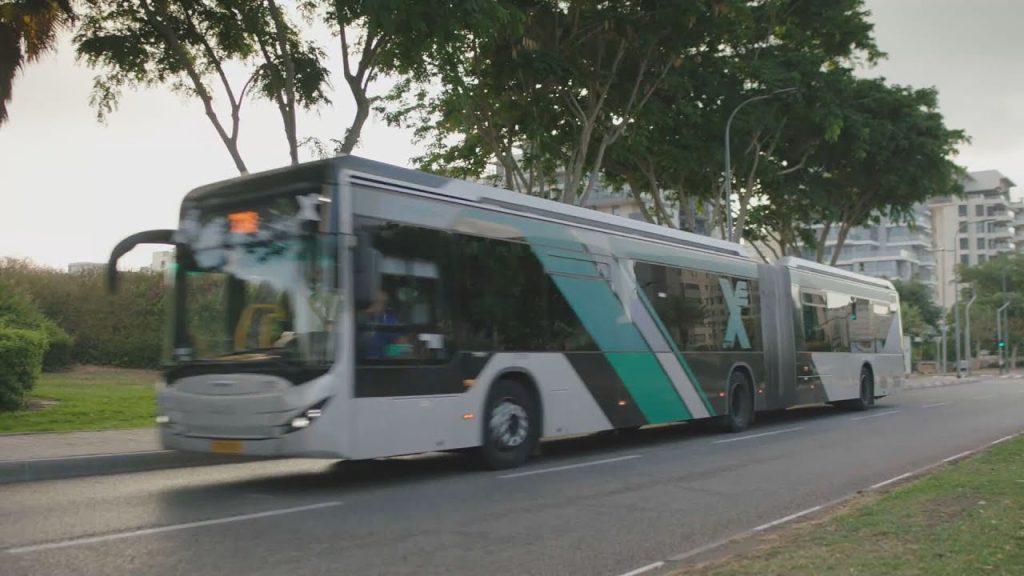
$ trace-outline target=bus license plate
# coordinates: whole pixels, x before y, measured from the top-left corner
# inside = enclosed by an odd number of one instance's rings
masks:
[[[212,453],[225,454],[240,454],[242,451],[242,443],[238,440],[213,440],[211,443],[210,450]]]

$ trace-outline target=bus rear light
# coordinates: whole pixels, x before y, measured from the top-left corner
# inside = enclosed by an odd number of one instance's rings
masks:
[[[471,413],[464,413],[463,415],[463,419],[466,420],[473,420],[475,416],[474,413],[469,412]]]
[[[463,382],[464,387],[468,389],[475,385],[475,379],[464,379]]]
[[[726,395],[726,393],[724,392],[720,392],[718,396],[724,398]]]

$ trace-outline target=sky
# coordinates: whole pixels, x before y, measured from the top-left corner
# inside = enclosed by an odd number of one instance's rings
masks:
[[[27,67],[15,82],[9,122],[0,129],[0,257],[28,258],[40,264],[62,268],[73,262],[103,262],[116,242],[139,230],[175,227],[180,201],[191,188],[237,175],[234,165],[198,103],[160,88],[124,92],[120,108],[101,125],[88,101],[95,72],[76,62],[68,40],[63,41],[56,52]],[[1018,0],[867,0],[877,41],[889,59],[859,73],[865,76],[883,76],[891,82],[919,87],[936,86],[948,127],[964,129],[973,141],[962,149],[957,161],[971,170],[997,169],[1024,186],[1024,78],[1018,62],[1024,53],[1024,35],[1020,35],[1024,5]],[[280,118],[271,104],[249,100],[243,108],[241,149],[251,173],[284,165],[288,159]],[[371,117],[356,153],[364,157],[405,166],[420,152],[411,134]],[[341,137],[354,111],[342,80],[335,79],[334,106],[299,118],[300,136]],[[151,250],[138,249],[126,258],[131,267],[148,265]],[[335,54],[334,41],[325,35],[322,44]],[[340,62],[332,62],[331,69],[340,70]]]

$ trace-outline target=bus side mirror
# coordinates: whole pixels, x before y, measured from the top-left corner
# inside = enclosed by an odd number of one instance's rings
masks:
[[[159,229],[140,232],[132,235],[119,242],[112,251],[107,266],[107,290],[112,294],[116,293],[118,286],[117,263],[122,256],[140,244],[159,244],[174,245],[173,237],[176,230]]]

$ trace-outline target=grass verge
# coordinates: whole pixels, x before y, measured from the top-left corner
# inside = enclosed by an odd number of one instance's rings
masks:
[[[158,376],[152,371],[89,367],[80,367],[68,372],[43,374],[33,390],[29,409],[13,412],[0,412],[0,433],[21,432],[55,432],[147,427],[152,426],[156,410],[154,383]]]
[[[827,518],[798,525],[761,536],[755,550],[685,570],[685,574],[707,576],[744,575],[962,575],[967,574],[1024,575],[1024,438],[1018,437],[976,456],[946,467],[913,483],[884,494],[866,495]]]

